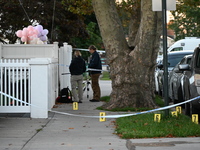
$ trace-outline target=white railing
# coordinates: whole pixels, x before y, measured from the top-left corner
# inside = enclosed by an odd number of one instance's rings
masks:
[[[30,112],[30,105],[27,104],[30,103],[30,66],[28,62],[28,59],[0,59],[0,91],[4,93],[4,95],[0,93],[0,112],[7,113],[15,113]],[[15,98],[19,100],[20,101],[16,101]]]

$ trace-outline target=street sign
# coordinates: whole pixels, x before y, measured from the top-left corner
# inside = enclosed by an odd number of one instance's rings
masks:
[[[162,0],[152,0],[152,10],[155,11],[162,11]],[[166,2],[167,6],[167,10],[176,10],[176,0],[167,0]]]

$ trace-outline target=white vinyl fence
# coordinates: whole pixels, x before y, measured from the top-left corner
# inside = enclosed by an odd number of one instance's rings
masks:
[[[59,77],[60,85],[60,89],[66,88],[68,86],[71,90],[70,77],[69,70],[69,66],[71,62],[72,56],[71,58],[72,54],[72,47],[71,45],[67,45],[67,43],[64,43],[64,46],[59,49]]]
[[[0,59],[0,91],[4,93],[4,95],[0,93],[0,112],[9,113],[19,112],[18,113],[30,112],[30,105],[27,104],[30,103],[30,66],[27,59]],[[21,100],[16,102],[15,98]]]
[[[64,76],[60,74],[68,72],[69,68],[68,67],[71,61],[72,47],[66,43],[65,43],[63,48],[58,49],[58,43],[55,42],[54,44],[40,45],[34,45],[26,44],[28,45],[18,44],[10,44],[6,45],[0,44],[0,113],[30,113],[31,118],[48,118],[48,110],[52,108],[55,103],[55,99],[59,94],[59,84],[62,85],[61,89],[65,87],[70,85],[69,80],[69,76]],[[60,63],[59,60],[58,53],[61,58]]]

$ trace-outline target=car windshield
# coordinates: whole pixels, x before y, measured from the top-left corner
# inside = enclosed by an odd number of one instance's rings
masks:
[[[169,63],[168,67],[173,67],[178,63],[179,63],[182,58],[186,55],[188,54],[181,54],[179,55],[168,55],[168,65]]]

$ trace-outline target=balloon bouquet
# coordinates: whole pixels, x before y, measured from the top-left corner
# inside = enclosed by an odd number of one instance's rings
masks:
[[[47,29],[43,29],[43,26],[42,25],[38,25],[34,27],[30,25],[30,26],[23,28],[23,30],[18,30],[16,33],[17,36],[21,38],[21,41],[25,43],[26,44],[47,44],[47,39],[48,39],[47,37],[48,31]]]

